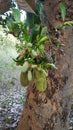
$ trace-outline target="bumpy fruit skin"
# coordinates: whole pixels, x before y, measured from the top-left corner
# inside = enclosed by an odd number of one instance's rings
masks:
[[[46,81],[46,77],[42,71],[38,71],[36,68],[35,73],[35,77],[34,75],[35,79],[34,78],[35,85],[36,87],[39,92],[44,92],[46,90],[47,86]]]
[[[29,84],[28,77],[26,72],[24,73],[25,72],[21,72],[20,77],[20,81],[21,85],[25,87]]]

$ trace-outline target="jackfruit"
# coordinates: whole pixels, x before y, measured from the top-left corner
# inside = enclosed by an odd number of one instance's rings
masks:
[[[20,77],[20,81],[21,85],[25,87],[29,84],[28,77],[26,72],[24,73],[25,72],[21,72]]]
[[[39,90],[41,92],[45,91],[47,87],[46,78],[46,77],[43,72],[44,71],[40,71],[36,69],[34,73],[35,75],[34,74],[34,79],[35,85],[38,91]]]

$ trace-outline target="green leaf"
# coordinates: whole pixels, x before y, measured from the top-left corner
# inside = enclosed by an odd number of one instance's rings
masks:
[[[20,11],[18,9],[14,8],[12,8],[12,15],[16,22],[17,20],[17,22],[20,21]]]
[[[41,45],[38,47],[39,51],[43,53],[44,51],[44,45]]]
[[[68,22],[64,22],[63,26],[73,26],[73,21],[66,21]]]
[[[59,43],[58,42],[57,47],[61,47],[65,45],[63,43]]]
[[[66,8],[64,4],[64,3],[61,2],[59,5],[61,11],[61,15],[63,22],[65,20],[66,14]]]
[[[30,42],[30,38],[27,32],[26,31],[23,35],[24,39],[27,43]]]
[[[45,65],[53,68],[56,69],[58,68],[54,65],[56,64],[51,63],[48,63]]]
[[[29,69],[28,74],[28,80],[31,81],[32,79],[32,73]]]
[[[43,27],[41,32],[41,36],[45,36],[47,32],[47,27]]]
[[[35,24],[31,31],[30,36],[32,44],[37,38],[37,35],[39,39],[39,34],[40,26]]]
[[[46,42],[47,40],[48,42],[48,37],[46,36],[42,37],[37,43],[37,45],[40,45]]]
[[[28,63],[29,62],[25,61],[21,69],[21,72],[26,72],[29,66],[28,67]]]

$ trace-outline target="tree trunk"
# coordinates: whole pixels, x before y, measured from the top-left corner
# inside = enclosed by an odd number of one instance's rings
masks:
[[[50,69],[48,70],[49,74],[48,78],[47,79],[47,90],[43,93],[39,93],[36,89],[34,84],[29,86],[29,88],[26,101],[22,115],[20,121],[18,125],[17,130],[69,130],[69,127],[68,122],[72,97],[73,91],[72,89],[73,85],[73,28],[71,27],[67,28],[62,31],[62,34],[60,34],[59,39],[62,42],[64,42],[65,46],[59,49],[58,50],[56,54],[56,62],[55,60],[56,66],[59,68],[56,70]],[[55,27],[61,24],[61,22],[59,22],[58,15],[58,6],[59,0],[53,0],[55,1],[49,0],[45,0],[44,5],[44,10],[45,24],[47,24],[48,28],[49,31],[53,30],[53,27]],[[71,5],[71,8],[73,5],[73,1],[68,2],[68,0],[64,0],[66,6]],[[69,14],[73,12],[68,12]],[[68,19],[70,20],[69,16]],[[53,8],[53,13],[52,11]],[[68,14],[67,15],[68,17]]]

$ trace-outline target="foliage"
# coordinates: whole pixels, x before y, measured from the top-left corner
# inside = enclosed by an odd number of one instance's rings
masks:
[[[36,6],[34,12],[35,10],[35,14],[29,13],[27,13],[27,22],[31,29],[34,25],[35,24],[41,24],[42,20],[42,16],[43,8],[43,4],[39,1],[41,0],[36,0]]]
[[[42,16],[42,4],[40,9],[38,2],[37,5],[38,13],[39,19],[39,23],[37,20],[33,22],[32,27],[29,23],[29,22],[28,18],[25,22],[21,22],[20,15],[20,11],[18,9],[12,8],[12,9],[9,15],[6,16],[5,26],[8,28],[8,32],[6,33],[10,33],[12,34],[20,40],[20,45],[19,43],[16,45],[17,51],[19,54],[17,58],[13,59],[16,63],[16,64],[21,66],[21,72],[20,79],[21,83],[23,86],[27,86],[31,81],[34,81],[35,85],[40,92],[42,92],[46,90],[47,86],[46,82],[46,78],[48,75],[48,71],[47,73],[46,67],[51,67],[55,69],[57,69],[53,62],[51,64],[48,58],[46,57],[45,52],[45,45],[47,42],[50,43],[50,40],[48,35],[47,34],[47,27],[41,24]],[[34,16],[37,17],[37,16],[38,15]],[[34,20],[34,18],[31,19]]]
[[[65,28],[68,27],[73,26],[73,21],[67,21],[65,22],[64,22],[61,28]]]
[[[59,5],[60,7],[62,20],[65,21],[66,13],[66,8],[63,2],[62,1]]]
[[[67,13],[65,4],[62,2],[61,1],[59,5],[61,12],[61,16],[63,23],[61,27],[59,28],[63,28],[61,29],[68,27],[69,26],[73,26],[73,21],[65,21],[66,15]]]
[[[17,65],[21,65],[22,66],[21,68],[21,72],[20,79],[21,83],[23,86],[27,86],[31,81],[34,81],[37,88],[40,92],[46,91],[45,90],[47,86],[46,82],[46,78],[48,75],[46,71],[46,66],[52,67],[56,69],[55,65],[52,63],[50,63],[45,54],[45,44],[48,40],[49,43],[49,36],[47,34],[47,27],[46,27],[39,23],[40,24],[36,24],[35,22],[34,26],[31,27],[30,24],[28,27],[27,19],[25,22],[21,22],[20,17],[20,11],[16,9],[15,10],[13,7],[12,12],[9,16],[6,21],[6,25],[8,29],[8,33],[10,33],[17,37],[19,38],[17,39],[20,39],[21,44],[17,44],[16,47],[18,52],[20,53],[17,58],[13,59],[16,63]]]

